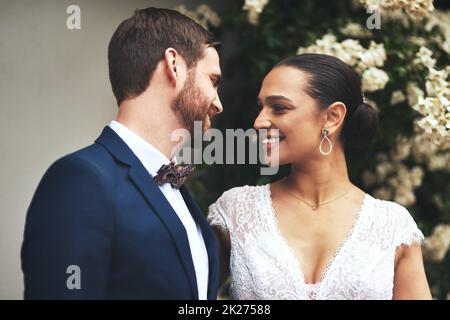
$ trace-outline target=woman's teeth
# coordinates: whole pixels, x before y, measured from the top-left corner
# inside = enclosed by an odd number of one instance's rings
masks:
[[[267,138],[262,140],[262,143],[266,144],[270,144],[277,143],[281,140],[280,139],[279,137],[275,138]]]

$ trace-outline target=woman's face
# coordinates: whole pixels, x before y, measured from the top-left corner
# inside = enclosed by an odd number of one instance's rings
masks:
[[[314,99],[307,94],[304,89],[308,81],[308,75],[302,71],[292,67],[280,66],[270,71],[263,81],[258,100],[260,112],[254,123],[255,129],[267,129],[268,141],[263,141],[268,162],[273,165],[277,161],[276,154],[278,152],[278,163],[281,165],[289,163],[300,163],[319,156],[319,145],[322,138],[321,132],[323,128],[321,112]]]

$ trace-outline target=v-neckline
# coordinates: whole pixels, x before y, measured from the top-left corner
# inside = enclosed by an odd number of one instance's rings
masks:
[[[369,196],[366,192],[363,198],[359,211],[347,235],[336,249],[334,254],[328,262],[318,282],[312,283],[306,283],[306,279],[299,260],[295,252],[284,235],[281,231],[273,204],[271,193],[270,182],[265,187],[265,192],[269,205],[270,214],[275,230],[281,241],[287,250],[296,268],[296,270],[303,285],[309,288],[317,289],[326,279],[337,259],[341,254],[344,248],[350,241],[361,222],[363,214],[364,213]]]

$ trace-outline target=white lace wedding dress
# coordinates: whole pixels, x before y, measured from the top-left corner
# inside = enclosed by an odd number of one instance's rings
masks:
[[[315,284],[306,284],[298,262],[293,251],[279,229],[272,205],[269,185],[262,186],[246,186],[234,188],[227,191],[209,208],[208,220],[211,224],[229,231],[231,242],[230,269],[230,291],[232,299],[391,299],[393,292],[394,262],[396,248],[401,245],[410,245],[415,242],[420,243],[423,239],[423,235],[407,210],[403,207],[393,202],[378,200],[367,194],[352,229],[326,268],[320,281]]]

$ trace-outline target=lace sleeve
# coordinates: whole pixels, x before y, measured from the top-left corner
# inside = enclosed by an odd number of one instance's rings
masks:
[[[230,218],[230,214],[228,207],[228,195],[229,191],[222,194],[215,203],[211,204],[208,211],[207,219],[211,226],[217,226],[223,230],[230,232],[231,230]]]
[[[402,207],[403,206],[398,205],[396,212],[397,219],[396,241],[395,245],[398,246],[403,245],[410,246],[414,244],[421,244],[424,239],[424,236],[411,215],[406,208]]]

